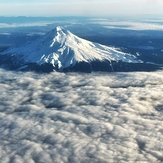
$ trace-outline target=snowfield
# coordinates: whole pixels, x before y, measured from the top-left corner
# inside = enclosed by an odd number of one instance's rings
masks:
[[[156,72],[106,73],[79,74],[75,73],[59,73],[55,72],[48,74],[38,74],[30,72],[13,72],[0,69],[0,162],[5,163],[93,163],[97,162],[104,163],[132,163],[136,162],[145,163],[158,163],[163,161],[163,72]]]

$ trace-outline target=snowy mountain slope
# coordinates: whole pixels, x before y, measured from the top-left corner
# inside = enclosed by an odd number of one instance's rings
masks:
[[[21,63],[21,65],[31,63],[37,63],[38,65],[42,65],[46,63],[50,63],[53,67],[57,67],[60,71],[61,70],[65,68],[74,66],[77,63],[84,62],[89,63],[95,61],[109,61],[109,62],[113,61],[117,62],[120,61],[128,63],[141,63],[141,61],[139,60],[133,55],[119,51],[116,49],[112,47],[108,47],[100,44],[91,42],[78,37],[66,30],[61,27],[56,27],[56,28],[32,42],[29,42],[22,45],[21,46],[13,47],[7,50],[0,54],[7,54],[11,56]]]

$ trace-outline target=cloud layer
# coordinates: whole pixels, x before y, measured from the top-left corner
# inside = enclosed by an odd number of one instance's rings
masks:
[[[104,74],[100,73],[85,74],[67,73],[68,74],[54,72],[50,74],[37,74],[29,72],[11,72],[0,69],[0,162],[6,163],[11,162],[15,163],[24,162],[30,163],[37,162],[53,162],[57,163],[66,162],[74,163],[79,162],[153,162],[159,162],[163,161],[163,132],[162,128],[163,116],[163,77],[162,72],[156,72],[148,73],[144,72],[124,73],[108,73]]]
[[[22,24],[24,23],[18,23],[20,24],[16,23],[10,24],[4,23],[0,23],[0,28],[11,28],[26,27],[33,27],[38,26],[38,27],[42,26],[46,26],[55,22],[36,22],[34,23],[26,23]]]
[[[156,22],[154,23],[149,21],[147,22],[143,22],[122,21],[117,22],[115,21],[110,21],[104,20],[106,21],[101,20],[101,21],[99,20],[97,20],[93,23],[98,24],[104,25],[104,27],[109,28],[121,29],[132,30],[150,30],[163,31],[163,23],[162,25],[163,20],[158,20],[159,22],[160,23]],[[155,21],[157,21],[156,19]]]

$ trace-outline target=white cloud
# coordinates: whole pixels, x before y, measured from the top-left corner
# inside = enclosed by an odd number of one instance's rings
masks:
[[[157,23],[157,20],[155,20],[156,22],[154,23],[152,23],[153,21],[154,20],[148,20],[148,23],[140,22],[123,21],[106,21],[108,20],[104,21],[99,20],[95,21],[92,23],[104,25],[105,27],[110,28],[126,29],[129,30],[157,30],[162,31],[163,29],[163,24],[160,23],[160,24]],[[163,22],[162,20],[158,20],[158,22]],[[150,21],[151,21],[152,21],[151,23]]]
[[[37,74],[29,72],[11,72],[0,69],[0,159],[1,162],[56,162],[140,162],[161,162],[163,159],[162,153],[163,149],[162,123],[163,119],[163,96],[162,92],[163,88],[163,76],[161,72],[107,73],[98,73],[86,74],[66,73],[68,74],[54,72],[50,74]]]
[[[10,24],[4,23],[0,23],[0,28],[12,28],[23,27],[27,27],[42,26],[46,26],[55,22],[50,21],[52,22],[48,21],[50,22],[41,22],[27,23],[14,23]]]

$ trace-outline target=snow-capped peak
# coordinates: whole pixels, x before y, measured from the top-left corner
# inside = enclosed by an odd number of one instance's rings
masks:
[[[63,28],[59,26],[57,26],[56,29],[56,31],[62,31]]]
[[[51,63],[54,67],[56,66],[60,69],[75,65],[78,62],[89,62],[97,60],[100,61],[106,61],[104,60],[113,61],[117,61],[122,60],[120,61],[134,63],[139,62],[135,56],[125,53],[121,52],[114,48],[105,46],[100,44],[91,42],[78,37],[73,34],[69,31],[59,26],[49,32],[45,35],[32,42],[24,44],[24,45],[17,47],[11,48],[3,53],[5,53],[21,56],[22,60],[22,62],[27,63],[39,63],[37,64]]]

